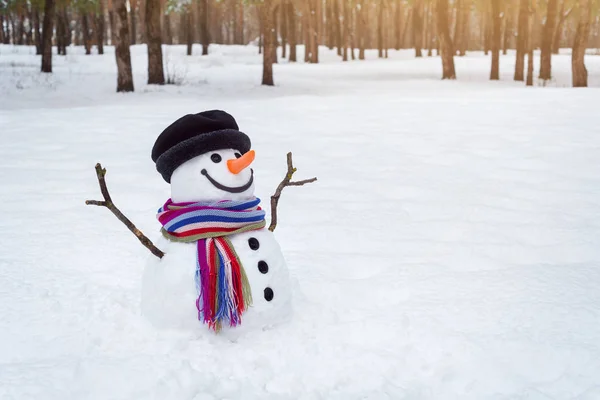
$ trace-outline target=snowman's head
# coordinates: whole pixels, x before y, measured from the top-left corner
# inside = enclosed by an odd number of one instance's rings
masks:
[[[171,184],[172,200],[176,202],[190,202],[212,200],[236,200],[252,197],[254,192],[253,172],[250,166],[255,156],[254,151],[250,150],[251,143],[249,137],[240,131],[234,118],[226,112],[217,109],[196,114],[189,114],[177,120],[163,131],[156,141],[152,150],[152,158],[165,181]]]
[[[171,177],[171,199],[175,202],[191,202],[203,200],[236,200],[248,198],[254,196],[253,170],[249,167],[256,154],[251,150],[242,155],[240,151],[235,149],[221,149],[204,153],[185,162],[175,169]]]

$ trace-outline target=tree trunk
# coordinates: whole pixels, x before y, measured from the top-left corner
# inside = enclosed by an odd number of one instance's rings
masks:
[[[525,55],[527,51],[527,47],[529,34],[529,0],[520,0],[520,4],[518,22],[517,35],[516,58],[514,81],[524,81],[524,71]]]
[[[262,15],[263,10],[259,7],[257,7],[257,8],[259,15],[258,17],[259,21],[259,30],[258,47],[258,51],[259,55],[263,53],[264,42],[263,37],[264,39],[264,30],[263,23],[264,23]]]
[[[461,38],[463,31],[463,19],[464,17],[462,8],[463,8],[463,0],[456,0],[455,4],[456,12],[456,16],[454,30],[453,42],[455,49],[455,55],[457,51],[458,52],[461,47]]]
[[[565,12],[565,0],[563,0],[559,16],[559,20],[556,28],[555,33],[553,40],[552,53],[555,54],[559,54],[561,40],[563,33],[563,27],[566,20],[570,15],[574,8],[571,8]]]
[[[470,31],[470,0],[461,0],[461,15],[462,13],[461,21],[461,25],[459,30],[459,34],[460,40],[459,44],[455,44],[455,48],[457,48],[460,56],[462,57],[465,56],[469,45]]]
[[[17,28],[16,26],[17,39],[16,44],[18,45],[22,45],[25,43],[23,42],[24,36],[24,21],[25,17],[22,11],[20,11],[20,15],[18,17]]]
[[[334,0],[334,8],[333,15],[334,13],[335,34],[335,38],[337,49],[338,56],[342,56],[343,50],[345,46],[342,36],[342,27],[341,14],[339,2],[340,0]],[[342,0],[342,1],[346,2],[346,0]]]
[[[201,35],[202,51],[202,55],[208,55],[209,45],[211,41],[210,33],[209,29],[210,19],[210,13],[209,0],[200,0],[201,7],[200,24]]]
[[[377,25],[377,32],[378,54],[378,58],[383,58],[384,54],[383,50],[384,48],[384,20],[385,4],[383,0],[381,0],[377,5],[379,9]]]
[[[436,34],[436,31],[434,23],[434,13],[432,9],[433,7],[433,1],[427,7],[425,22],[426,22],[425,27],[426,25],[425,31],[426,41],[428,50],[427,54],[429,58],[433,56],[433,51]],[[450,33],[450,27],[449,30]],[[438,52],[439,55],[439,49]]]
[[[287,7],[285,3],[281,3],[283,4],[279,8],[278,6],[279,12],[279,18],[281,26],[281,36],[282,58],[286,59],[287,56],[288,28]]]
[[[552,75],[551,70],[552,44],[553,36],[556,25],[557,4],[557,0],[548,0],[546,22],[543,29],[541,49],[540,70],[539,78],[543,80],[550,80]]]
[[[310,0],[306,0],[305,7],[302,12],[303,39],[304,43],[304,62],[306,63],[310,62],[311,44],[312,46],[311,33],[311,27],[310,29],[311,20],[310,15],[311,11]]]
[[[66,35],[64,31],[66,24],[64,20],[65,19],[63,10],[59,10],[56,14],[56,35],[57,55],[66,55],[66,48],[65,37]]]
[[[402,47],[402,14],[403,10],[401,5],[403,0],[395,0],[395,36],[394,34],[395,42],[395,49],[399,51]]]
[[[585,65],[585,53],[590,32],[590,24],[592,13],[591,9],[592,7],[591,0],[579,0],[579,19],[572,52],[572,79],[573,87],[588,87],[588,72]]]
[[[164,27],[164,38],[163,43],[167,44],[168,45],[172,45],[173,43],[173,39],[171,23],[171,14],[165,14],[163,15],[164,21],[163,25]]]
[[[108,13],[109,17],[110,32],[111,44],[111,45],[115,45],[116,43],[116,33],[115,14],[114,9],[109,9]]]
[[[81,46],[82,36],[82,32],[81,21],[80,19],[75,17],[74,19],[76,19],[74,29],[74,45],[77,46]],[[76,15],[77,17],[77,13],[75,13]]]
[[[130,6],[130,10],[129,15],[131,29],[130,36],[130,42],[132,45],[137,43],[137,24],[138,0],[130,0],[129,2]]]
[[[17,28],[15,24],[15,20],[11,13],[10,15],[9,13],[10,27],[11,27],[10,31],[12,34],[12,44],[15,45],[16,45],[18,40],[17,35]]]
[[[41,72],[48,73],[52,73],[52,44],[53,26],[55,14],[55,0],[45,0],[43,25],[42,40],[42,51]]]
[[[335,45],[334,32],[334,25],[332,22],[333,19],[332,0],[325,0],[325,5],[326,9],[325,12],[326,26],[325,43],[329,50],[333,50]]]
[[[90,55],[91,53],[91,45],[92,47],[89,22],[89,18],[88,13],[84,12],[81,18],[82,28],[82,33],[84,46],[86,55]]]
[[[185,21],[185,27],[187,50],[187,55],[190,56],[192,55],[193,43],[193,19],[191,9],[191,5],[187,5],[186,10],[184,15]]]
[[[412,43],[414,42],[414,38],[410,36],[409,37],[410,32],[409,27],[412,27],[413,23],[413,11],[412,9],[408,9],[403,29],[402,37],[401,48],[404,46],[408,47],[412,47]],[[407,38],[411,38],[410,42]]]
[[[4,27],[4,15],[2,14],[0,14],[0,43],[5,44],[6,44],[5,34]],[[40,54],[39,52],[35,54]]]
[[[350,44],[350,28],[351,18],[348,5],[348,0],[342,0],[343,4],[342,8],[343,16],[343,30],[342,47],[343,45],[342,60],[344,61],[348,61],[348,48]]]
[[[115,31],[114,35],[115,41],[115,53],[118,73],[117,86],[117,92],[134,92],[130,52],[129,24],[127,15],[126,0],[114,0],[113,4],[114,10],[114,19]]]
[[[505,23],[504,25],[503,46],[503,55],[507,55],[510,44],[512,29],[512,20],[508,14],[509,13],[504,13],[504,18],[503,18]]]
[[[306,30],[306,36],[307,36],[305,48],[305,62],[314,63],[318,63],[319,29],[318,19],[320,15],[318,7],[319,0],[307,0],[304,15]]]
[[[423,37],[422,39],[423,27],[423,0],[415,0],[412,13],[413,21],[413,39],[415,50],[415,57],[422,57]]]
[[[535,41],[533,33],[533,29],[536,17],[535,0],[530,0],[531,7],[528,10],[528,27],[527,42],[528,60],[527,71],[526,86],[533,86],[534,62],[533,58],[534,54]]]
[[[146,0],[145,9],[145,22],[148,56],[148,84],[156,84],[163,85],[165,82],[163,67],[162,49],[161,47],[160,4],[160,0]]]
[[[32,18],[33,16],[34,36],[34,41],[36,49],[36,55],[42,55],[41,40],[40,20],[39,11],[39,5],[36,4],[33,8],[33,13]],[[1,39],[0,42],[2,42]]]
[[[455,52],[451,37],[450,35],[448,5],[448,0],[437,0],[436,14],[437,16],[437,30],[440,47],[443,71],[442,79],[456,79],[454,60],[454,56]]]
[[[100,11],[96,18],[96,28],[97,46],[98,54],[102,55],[104,52],[103,48],[104,42],[105,23],[104,16],[104,2],[100,0]]]
[[[490,80],[499,80],[499,62],[500,56],[501,34],[501,11],[500,0],[491,0],[492,24],[492,36],[491,41],[492,61],[490,77]]]
[[[483,18],[484,30],[484,55],[488,55],[491,49],[491,45],[493,32],[493,24],[492,11],[488,11],[489,9],[489,0],[485,0],[485,6],[486,10],[485,14]],[[496,1],[492,0],[490,1]]]
[[[278,50],[278,37],[279,37],[277,29],[277,22],[278,10],[279,6],[275,5],[272,12],[272,34],[271,32],[273,42],[272,51],[273,53],[272,58],[273,64],[278,63],[277,48]]]
[[[32,21],[33,21],[32,11],[28,9],[27,13],[27,17],[28,21],[26,35],[27,40],[26,42],[28,46],[34,45],[33,44],[33,25]]]
[[[287,2],[288,30],[288,38],[290,50],[289,58],[289,62],[297,62],[297,29],[296,14],[295,7],[292,1]]]
[[[352,27],[351,29],[350,42],[350,47],[351,61],[356,59],[355,53],[356,43],[356,37],[358,33],[357,14],[355,3],[356,0],[350,0],[349,11],[350,23]]]
[[[359,46],[359,53],[358,60],[365,60],[365,55],[366,37],[368,34],[366,19],[367,19],[366,13],[365,0],[357,0],[357,4],[359,7],[357,10],[357,26]]]
[[[264,34],[263,66],[263,70],[262,85],[274,86],[273,71],[273,56],[274,52],[273,33],[274,28],[273,15],[273,0],[265,0],[261,7],[261,11],[263,24]]]
[[[323,16],[322,11],[323,13],[322,6],[323,4],[321,0],[317,0],[315,10],[315,21],[314,23],[315,27],[314,50],[312,53],[312,63],[319,63],[319,47],[322,41],[323,27]]]
[[[239,45],[244,45],[244,3],[242,2],[235,1],[233,6],[235,15],[233,19],[234,23],[234,44]]]
[[[533,86],[534,60],[533,62],[534,53],[533,48],[530,48],[528,54],[528,62],[526,86]]]

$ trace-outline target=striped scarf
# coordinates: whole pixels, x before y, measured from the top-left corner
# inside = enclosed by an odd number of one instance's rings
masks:
[[[232,327],[241,324],[241,316],[252,303],[251,291],[243,266],[227,236],[244,232],[261,229],[265,226],[265,212],[258,205],[261,199],[255,198],[237,201],[226,200],[209,202],[175,203],[170,199],[158,210],[157,218],[162,225],[161,233],[168,239],[177,242],[196,242],[197,250],[197,263],[195,279],[198,296],[196,303],[198,318],[218,332],[226,321]]]

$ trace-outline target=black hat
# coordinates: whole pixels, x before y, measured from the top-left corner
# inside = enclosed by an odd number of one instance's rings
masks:
[[[156,164],[156,168],[166,181],[170,183],[171,176],[175,169],[185,162],[197,156],[213,150],[233,148],[244,154],[251,149],[251,142],[248,136],[240,131],[234,118],[229,114],[220,110],[211,110],[195,114],[189,114],[182,117],[170,125],[159,135],[152,149],[152,159]]]

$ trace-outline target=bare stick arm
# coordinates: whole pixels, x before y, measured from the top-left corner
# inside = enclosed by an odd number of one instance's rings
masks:
[[[166,254],[160,250],[124,215],[113,203],[107,188],[106,181],[105,182],[106,169],[102,168],[101,164],[97,162],[95,168],[101,192],[104,198],[104,201],[92,200],[86,200],[86,205],[102,206],[108,208],[120,221],[124,223],[127,227],[139,240],[142,244],[152,252],[156,257],[161,258]]]
[[[272,232],[274,231],[277,225],[277,208],[280,197],[282,192],[285,187],[290,186],[302,186],[309,183],[315,182],[317,179],[316,177],[309,179],[298,181],[291,181],[293,175],[297,170],[293,165],[292,157],[292,153],[290,151],[287,155],[287,170],[286,175],[277,188],[273,196],[271,196],[271,221],[270,225],[268,229]]]

